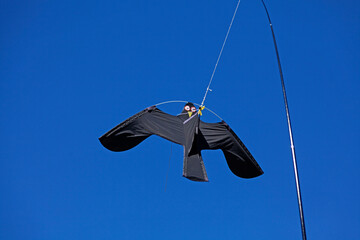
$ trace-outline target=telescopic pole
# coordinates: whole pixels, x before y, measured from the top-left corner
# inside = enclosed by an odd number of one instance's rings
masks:
[[[292,157],[295,176],[296,185],[298,202],[302,234],[302,239],[305,240],[307,239],[306,235],[305,224],[303,209],[302,202],[300,186],[298,171],[296,158],[294,142],[293,137],[289,110],[284,80],[279,54],[276,41],[272,23],[266,6],[263,0],[261,0],[266,12],[270,26],[272,34],[273,41],[276,53],[278,66],[280,75],[283,95],[286,113],[287,118],[288,128],[291,146]]]

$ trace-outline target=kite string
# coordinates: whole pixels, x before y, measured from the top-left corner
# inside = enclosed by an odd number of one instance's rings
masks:
[[[227,41],[228,36],[229,34],[234,20],[239,6],[241,0],[238,1],[238,2],[235,10],[230,24],[226,35],[223,43],[219,54],[214,68],[208,85],[206,89],[206,91],[201,104],[202,107],[204,103],[206,98],[209,91],[210,90],[211,92],[210,86],[211,84],[215,73],[219,62],[225,45]]]

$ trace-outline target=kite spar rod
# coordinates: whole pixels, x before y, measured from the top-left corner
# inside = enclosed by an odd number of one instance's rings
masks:
[[[270,17],[269,13],[265,4],[263,0],[261,0],[267,15],[268,20],[270,25],[274,46],[276,52],[277,60],[280,76],[285,107],[287,119],[291,148],[295,177],[297,192],[298,201],[300,218],[301,223],[302,237],[303,240],[306,240],[306,234],[304,217],[300,187],[299,178],[297,167],[297,163],[296,159],[294,142],[293,137],[289,110],[284,80],[279,54],[276,41],[272,23]]]
[[[167,101],[156,104],[154,105],[157,106],[170,103],[187,103],[190,101],[178,100],[170,100],[172,101]],[[203,109],[205,109],[212,113],[214,115],[222,121],[224,120],[217,114],[213,111],[207,107],[205,108]],[[197,103],[193,103],[193,104],[198,106],[201,107],[201,105]]]

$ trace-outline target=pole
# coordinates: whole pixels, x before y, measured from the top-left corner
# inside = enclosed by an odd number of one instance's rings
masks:
[[[263,0],[261,0],[266,12],[267,16],[270,26],[272,34],[273,41],[276,53],[278,66],[280,75],[281,82],[284,101],[287,119],[288,128],[291,146],[291,151],[292,155],[293,165],[295,177],[297,193],[298,204],[299,208],[300,219],[301,223],[302,239],[305,240],[307,239],[306,235],[305,224],[303,209],[299,178],[296,158],[295,149],[292,131],[290,116],[287,98],[284,80],[278,49],[276,41],[272,23],[271,22],[270,16],[266,6]]]

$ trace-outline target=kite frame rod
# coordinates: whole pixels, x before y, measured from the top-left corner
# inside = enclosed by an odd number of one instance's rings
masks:
[[[173,100],[169,101],[165,101],[154,105],[157,106],[170,103],[187,103],[191,101],[177,100]],[[205,109],[213,114],[222,121],[224,121],[220,116],[213,111],[207,107],[203,108]],[[203,106],[197,103],[193,103],[193,104],[199,106],[197,107],[201,107]]]
[[[261,0],[267,15],[268,20],[270,25],[274,46],[276,52],[277,60],[280,76],[281,82],[284,101],[287,119],[289,135],[290,139],[292,156],[296,185],[298,202],[301,225],[302,235],[302,239],[305,240],[307,239],[306,235],[305,224],[302,201],[300,186],[299,177],[296,158],[295,149],[292,131],[290,116],[287,98],[284,80],[282,69],[280,61],[280,58],[274,32],[273,27],[268,10],[263,0]]]

